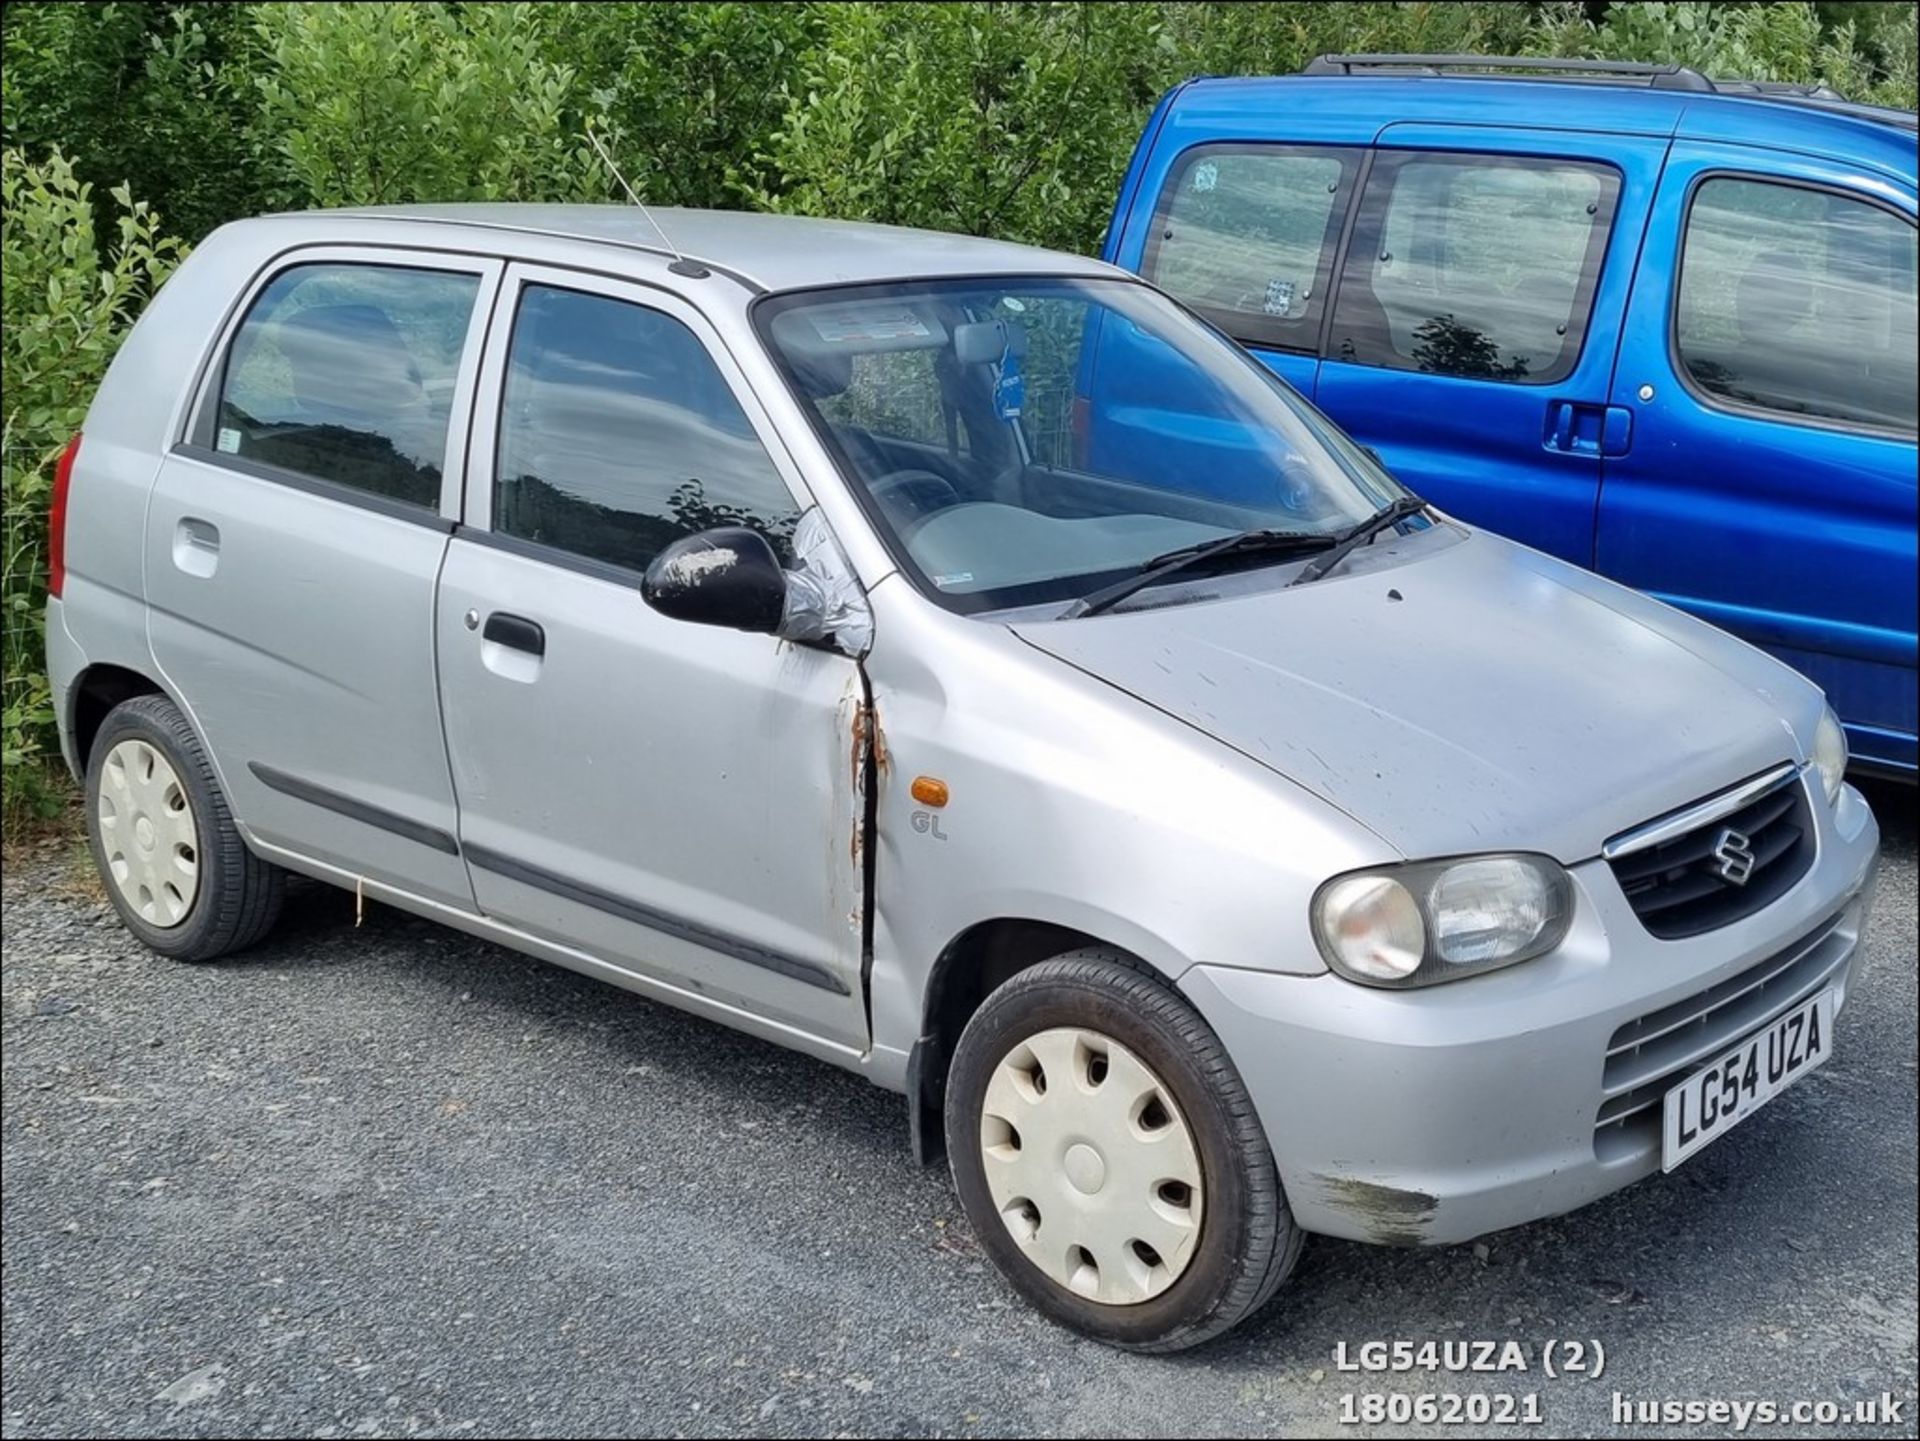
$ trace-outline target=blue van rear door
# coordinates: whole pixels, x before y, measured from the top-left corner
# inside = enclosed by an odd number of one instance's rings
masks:
[[[1666,137],[1450,124],[1396,124],[1383,128],[1363,179],[1326,334],[1315,399],[1346,430],[1377,450],[1400,478],[1457,516],[1580,564],[1592,564],[1595,514],[1604,466],[1634,446],[1631,412],[1609,400],[1618,326],[1626,310],[1637,254],[1668,142]]]
[[[1735,632],[1781,657],[1823,685],[1846,724],[1856,756],[1909,771],[1915,765],[1916,295],[1915,191],[1862,165],[1734,145],[1676,142],[1658,193],[1641,274],[1626,325],[1611,401],[1633,413],[1633,449],[1605,465],[1595,568]]]

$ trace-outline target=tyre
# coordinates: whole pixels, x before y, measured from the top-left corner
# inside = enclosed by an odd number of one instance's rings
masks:
[[[85,785],[85,807],[91,850],[106,890],[126,926],[155,952],[184,961],[208,961],[247,947],[265,935],[279,914],[285,873],[254,855],[241,838],[201,742],[179,710],[165,697],[150,694],[124,702],[108,714],[91,747]]]
[[[961,1202],[981,1243],[1013,1285],[1043,1313],[1080,1332],[1123,1349],[1145,1352],[1181,1351],[1218,1335],[1262,1306],[1291,1270],[1302,1246],[1253,1105],[1226,1051],[1200,1016],[1156,976],[1117,952],[1084,949],[1022,971],[989,996],[964,1029],[950,1069],[945,1120],[949,1156]]]

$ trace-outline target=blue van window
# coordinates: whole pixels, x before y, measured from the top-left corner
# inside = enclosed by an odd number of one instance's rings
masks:
[[[1909,433],[1916,430],[1916,235],[1914,224],[1868,202],[1806,187],[1717,176],[1701,183],[1689,208],[1675,312],[1676,353],[1686,376],[1709,396],[1738,406]]]
[[[722,525],[749,525],[785,549],[798,514],[791,495],[704,343],[680,321],[639,304],[532,284],[522,294],[512,336],[502,407],[493,513],[495,530],[626,569],[643,570],[657,552],[681,536]]]
[[[1185,153],[1169,177],[1143,261],[1142,274],[1244,342],[1304,350],[1316,348],[1334,254],[1361,152],[1351,150],[1242,144],[1201,147]]]
[[[1329,356],[1335,359],[1436,374],[1524,384],[1554,383],[1571,372],[1578,358],[1619,191],[1618,173],[1600,164],[1524,157],[1381,151],[1369,175],[1335,307]]]
[[[453,393],[479,283],[475,274],[347,263],[293,265],[267,283],[236,334],[222,377],[212,439],[217,451],[426,509],[438,509]]]

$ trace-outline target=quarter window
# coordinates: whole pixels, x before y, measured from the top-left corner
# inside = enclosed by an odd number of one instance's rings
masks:
[[[1443,375],[1516,383],[1548,384],[1566,377],[1578,358],[1619,190],[1618,174],[1598,164],[1519,157],[1381,151],[1372,167],[1349,249],[1332,328],[1330,358]]]
[[[1315,348],[1331,266],[1357,160],[1353,152],[1268,146],[1208,147],[1186,153],[1169,181],[1142,269],[1161,288],[1200,310],[1239,340],[1288,348]]]
[[[1676,306],[1676,351],[1687,378],[1713,398],[1784,415],[1810,417],[1911,433],[1916,429],[1916,234],[1915,225],[1875,205],[1825,191],[1721,176],[1700,184],[1689,210]]]
[[[509,355],[493,508],[494,530],[637,571],[674,539],[720,525],[750,525],[785,550],[798,514],[793,499],[705,345],[680,321],[637,304],[556,288],[529,285],[522,295]]]
[[[432,510],[439,505],[452,399],[479,281],[475,275],[413,268],[319,263],[293,266],[274,278],[258,296],[236,335],[224,369],[213,434],[215,449],[287,471]]]

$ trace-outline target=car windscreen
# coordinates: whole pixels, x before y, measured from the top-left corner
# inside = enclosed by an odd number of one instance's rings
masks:
[[[770,296],[754,307],[758,330],[896,557],[922,590],[955,611],[974,612],[1071,599],[1171,551],[1259,528],[1335,535],[1405,494],[1372,459],[1257,361],[1149,285],[1117,279],[1004,276],[851,287]],[[1221,563],[1258,564],[1244,555]]]

